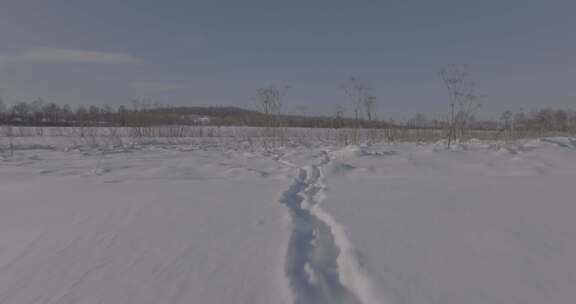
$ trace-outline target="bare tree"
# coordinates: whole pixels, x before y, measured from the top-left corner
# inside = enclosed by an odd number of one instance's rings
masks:
[[[366,100],[369,96],[369,92],[371,91],[371,88],[353,76],[348,81],[341,86],[341,88],[349,99],[356,122],[360,121],[362,109]]]
[[[370,100],[373,98],[369,93],[372,89],[364,83],[360,81],[355,77],[351,77],[348,81],[340,87],[348,98],[351,105],[354,117],[354,127],[355,129],[352,140],[354,143],[358,143],[358,139],[359,134],[358,130],[361,126],[362,110],[366,105],[366,101],[372,107],[370,112],[372,115],[372,112],[375,100]]]
[[[364,107],[368,121],[372,121],[375,117],[375,112],[377,104],[377,98],[374,96],[367,96],[364,100],[363,105],[364,103]]]
[[[471,80],[468,72],[466,66],[460,65],[451,65],[441,69],[440,76],[448,91],[449,97],[449,119],[448,123],[449,129],[447,141],[449,147],[453,141],[462,138],[465,134],[468,124],[474,119],[474,115],[481,105],[481,99],[485,97],[476,94],[475,83]]]
[[[279,88],[273,85],[256,89],[256,94],[253,99],[264,115],[265,137],[271,137],[275,139],[279,133],[277,128],[281,127],[280,120],[280,115],[282,111],[282,99],[290,87],[286,86],[282,88]]]
[[[333,128],[340,128],[344,127],[344,123],[343,121],[346,110],[345,106],[339,105],[338,104],[335,108],[334,118],[333,123]]]
[[[8,155],[13,157],[14,151],[14,146],[13,142],[14,132],[13,128],[8,121],[7,116],[7,109],[4,103],[3,93],[3,89],[0,87],[0,129],[1,133],[0,135],[5,137],[8,141]],[[1,148],[0,151],[1,153]]]
[[[512,136],[513,124],[514,116],[512,112],[508,110],[502,113],[500,117],[501,127],[499,132],[500,132],[504,133],[504,136],[506,140],[510,140]]]
[[[332,126],[335,130],[336,128],[335,136],[337,142],[345,145],[349,145],[349,135],[347,131],[346,127],[345,119],[346,107],[342,105],[336,105],[334,115]]]
[[[0,88],[0,125],[6,123],[7,123],[7,115],[6,111],[7,109],[5,103],[4,104],[3,88]]]

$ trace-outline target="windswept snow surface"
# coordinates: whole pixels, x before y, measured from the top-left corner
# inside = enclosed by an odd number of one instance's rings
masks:
[[[38,150],[18,151],[14,157],[0,162],[0,303],[227,303],[283,303],[284,275],[283,262],[289,228],[285,207],[278,203],[278,196],[292,179],[293,169],[280,165],[271,158],[252,153],[205,151],[194,149],[164,149],[151,147],[140,151],[107,154]]]
[[[370,272],[372,286],[376,286],[382,297],[382,303],[409,303],[476,304],[487,303],[560,304],[576,302],[576,202],[574,192],[576,184],[576,156],[575,141],[566,139],[550,139],[542,141],[533,141],[501,148],[478,142],[447,150],[440,146],[407,144],[378,146],[363,149],[362,153],[336,153],[336,158],[327,169],[328,190],[324,208],[345,228],[345,232],[352,241],[361,265]]]
[[[128,149],[106,150],[59,149],[46,143],[27,143],[28,147],[0,160],[0,303],[207,303],[384,304],[569,303],[576,301],[576,205],[573,198],[576,181],[576,141],[568,138],[553,138],[502,145],[476,141],[446,149],[442,145],[395,144],[364,147],[296,147],[256,152],[237,144],[214,146],[175,144],[164,146],[152,143]]]

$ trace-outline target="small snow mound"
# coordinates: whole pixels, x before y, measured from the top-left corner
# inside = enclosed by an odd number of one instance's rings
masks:
[[[522,146],[525,148],[539,148],[543,146],[543,142],[539,139],[533,139],[525,142]]]
[[[346,163],[337,163],[339,164],[335,164],[331,169],[331,172],[334,174],[338,175],[342,175],[348,172],[349,171],[356,169],[356,167]]]
[[[363,156],[367,155],[367,152],[360,147],[356,145],[349,145],[339,150],[335,151],[331,153],[332,157],[336,159],[340,159],[356,157]]]
[[[92,170],[92,174],[97,175],[102,175],[107,173],[111,171],[110,170],[109,168],[97,168]]]
[[[486,149],[491,147],[491,145],[489,142],[474,138],[473,138],[463,143],[463,144],[467,150],[477,150]]]
[[[510,146],[505,146],[501,145],[503,146],[498,146],[494,147],[495,156],[496,155],[515,155],[519,153],[517,149],[517,148]]]
[[[482,140],[475,138],[471,138],[467,143],[471,145],[483,145],[485,144]]]
[[[541,140],[543,142],[553,144],[561,147],[568,148],[576,148],[576,140],[566,137],[552,137],[548,138],[545,138]]]

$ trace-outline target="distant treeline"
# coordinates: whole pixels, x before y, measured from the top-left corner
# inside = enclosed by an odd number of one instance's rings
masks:
[[[21,102],[8,106],[0,103],[0,124],[4,125],[25,126],[109,126],[130,127],[168,125],[202,125],[225,126],[266,126],[267,116],[261,112],[235,107],[213,106],[207,107],[191,106],[177,106],[153,105],[135,102],[129,106],[122,105],[115,107],[107,105],[103,106],[79,106],[74,108],[69,105],[59,105],[55,103],[47,103],[39,99],[31,103]],[[328,128],[342,128],[355,126],[356,121],[350,118],[342,117],[291,115],[275,115],[280,126],[289,127]],[[388,122],[363,120],[360,127],[383,128],[391,126]]]
[[[524,111],[522,110],[517,112],[507,111],[503,112],[497,120],[478,120],[473,116],[468,117],[465,123],[469,129],[484,130],[498,130],[503,132],[526,131],[543,133],[551,131],[556,132],[576,132],[576,110],[570,110],[547,108]],[[448,128],[448,120],[428,119],[426,115],[418,113],[415,117],[409,120],[402,125],[415,129],[424,128],[432,128],[441,129]]]
[[[253,126],[268,126],[269,116],[261,112],[235,107],[200,107],[152,105],[141,102],[134,102],[128,106],[81,106],[60,105],[39,99],[30,103],[20,102],[9,106],[0,102],[0,124],[19,126],[110,126],[127,127],[171,125]],[[472,117],[468,118],[468,128],[482,130],[500,130],[504,132],[524,131],[539,132],[576,132],[576,111],[546,108],[527,112],[521,111],[516,113],[505,111],[498,120],[477,120]],[[411,119],[401,122],[384,121],[375,119],[360,119],[345,117],[341,113],[331,116],[314,116],[275,114],[275,126],[282,127],[329,128],[382,128],[445,129],[449,124],[447,120],[433,119],[423,114],[417,114]]]
[[[133,102],[131,106],[121,105],[116,107],[108,105],[100,106],[94,105],[86,106],[82,105],[75,107],[68,105],[59,105],[55,103],[47,103],[39,99],[30,103],[20,102],[10,106],[0,104],[0,123],[5,125],[26,126],[118,126],[122,127],[137,126],[215,124],[228,125],[245,124],[258,120],[261,114],[257,112],[233,107],[172,107]]]

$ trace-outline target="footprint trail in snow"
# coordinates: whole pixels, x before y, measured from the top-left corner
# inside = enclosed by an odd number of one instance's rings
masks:
[[[367,287],[358,285],[366,285],[368,281],[360,272],[359,265],[350,254],[342,251],[350,249],[349,243],[342,230],[332,218],[318,206],[323,202],[325,188],[322,167],[331,162],[328,154],[324,152],[322,161],[318,164],[298,169],[298,176],[281,197],[279,201],[289,209],[292,225],[292,230],[287,249],[285,264],[285,271],[295,304],[316,304],[331,303],[354,304],[370,304],[378,302],[371,300],[371,295],[366,294]],[[346,274],[343,273],[343,268],[347,268]]]

